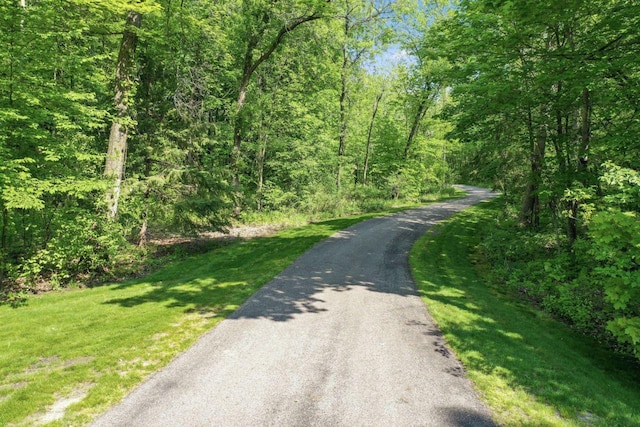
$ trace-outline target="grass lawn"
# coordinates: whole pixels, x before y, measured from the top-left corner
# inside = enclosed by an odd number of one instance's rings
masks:
[[[204,254],[173,263],[151,275],[138,280],[86,289],[55,292],[28,299],[26,306],[15,308],[0,305],[0,426],[44,424],[48,422],[52,425],[85,425],[119,400],[133,387],[191,345],[198,337],[236,309],[252,294],[286,267],[315,243],[352,224],[381,214],[377,213],[321,222],[283,231],[274,236],[225,244]]]
[[[478,259],[472,260],[480,229],[495,217],[500,201],[493,201],[460,213],[443,226],[419,240],[411,252],[411,264],[421,295],[452,348],[466,367],[468,376],[474,383],[481,397],[492,409],[495,420],[503,426],[640,426],[640,366],[636,361],[612,353],[590,340],[576,335],[565,326],[517,301],[512,300],[489,287],[481,277],[483,268],[488,268]]]

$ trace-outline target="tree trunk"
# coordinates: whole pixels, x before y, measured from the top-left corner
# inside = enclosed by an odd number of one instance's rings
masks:
[[[150,152],[150,148],[148,144],[147,150],[144,150],[145,155],[144,162],[145,168],[144,172],[145,182],[145,188],[143,202],[143,210],[141,216],[141,224],[138,239],[138,247],[142,247],[147,244],[148,238],[147,234],[148,230],[148,221],[150,205],[151,188],[150,187],[149,180],[151,176],[152,168],[152,160],[149,154]],[[150,142],[146,143],[150,144]]]
[[[346,107],[348,90],[347,83],[348,61],[348,53],[346,45],[343,45],[342,49],[343,57],[343,61],[341,71],[341,90],[339,102],[339,110],[340,128],[338,154],[338,162],[336,178],[336,186],[339,191],[341,187],[341,179],[343,160],[346,146],[347,128]],[[346,20],[345,29],[345,38],[348,34],[348,20]]]
[[[427,99],[423,99],[418,106],[418,109],[414,117],[408,138],[405,147],[403,160],[407,160],[409,155],[410,149],[414,139],[419,127],[420,123],[424,118],[426,114],[427,110]]]
[[[143,219],[138,238],[138,247],[142,247],[146,245],[148,238],[147,240],[148,222],[147,216],[147,212],[146,209],[143,215]]]
[[[130,100],[133,86],[133,76],[135,67],[134,56],[137,44],[137,36],[135,28],[139,28],[141,24],[141,14],[130,10],[127,15],[125,27],[116,66],[115,92],[114,101],[116,112],[111,128],[109,139],[104,175],[112,181],[112,185],[107,192],[106,198],[107,206],[107,216],[112,219],[116,217],[118,210],[118,204],[125,166],[126,158],[128,133],[131,126]]]
[[[569,214],[567,224],[567,233],[570,243],[574,243],[578,235],[577,216],[579,205],[576,200],[571,200],[568,202]]]
[[[4,256],[6,252],[7,246],[7,240],[6,235],[7,237],[8,223],[8,218],[9,216],[8,209],[4,208],[2,212],[3,215],[2,226],[0,242],[0,255]]]
[[[239,84],[234,121],[233,138],[233,146],[230,158],[230,164],[232,176],[232,185],[236,194],[236,210],[239,211],[240,205],[239,195],[240,191],[240,160],[242,140],[243,122],[242,116],[248,90],[248,86],[252,75],[255,70],[253,62],[253,54],[258,42],[258,36],[252,35],[249,40],[246,48],[243,69],[243,73]]]
[[[542,175],[543,163],[545,154],[547,133],[542,124],[535,136],[531,112],[529,112],[528,122],[530,145],[530,171],[528,183],[520,214],[520,220],[522,224],[530,228],[537,228],[539,224],[540,203],[539,196],[539,189],[542,179]]]
[[[590,93],[588,89],[584,88],[582,96],[581,121],[581,144],[579,153],[578,166],[581,173],[585,171],[588,165],[588,157],[590,144],[591,128],[590,124],[591,120],[591,114],[592,110]]]
[[[369,163],[371,148],[371,141],[373,128],[379,105],[385,91],[381,91],[376,97],[375,101],[372,115],[368,130],[367,137],[365,156],[363,172],[363,185],[367,185],[367,178]]]
[[[258,211],[262,211],[262,191],[264,183],[264,166],[266,154],[266,140],[263,140],[260,146],[257,159],[258,172],[257,191],[256,191],[258,199]]]
[[[588,184],[586,175],[588,163],[588,158],[591,132],[590,128],[591,114],[591,102],[589,90],[585,88],[582,93],[582,104],[580,110],[580,144],[578,148],[577,169],[576,177],[585,186]],[[568,230],[568,236],[571,244],[578,238],[578,214],[581,203],[577,200],[571,200],[569,203],[569,214],[567,226]]]

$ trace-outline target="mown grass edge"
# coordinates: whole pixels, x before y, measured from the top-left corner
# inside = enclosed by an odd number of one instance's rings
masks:
[[[462,212],[419,239],[410,253],[410,264],[421,296],[451,347],[465,367],[468,376],[500,425],[515,426],[640,426],[640,392],[637,386],[640,375],[637,365],[631,360],[613,353],[588,338],[579,336],[566,326],[504,294],[484,280],[482,272],[488,268],[477,248],[482,234],[496,218],[501,201],[495,200]]]

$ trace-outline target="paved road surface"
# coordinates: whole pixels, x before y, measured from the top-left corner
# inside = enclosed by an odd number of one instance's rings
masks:
[[[454,426],[493,426],[488,412],[478,400],[459,363],[450,352],[417,293],[408,268],[407,255],[414,241],[432,225],[458,211],[494,196],[486,190],[466,186],[468,197],[367,221],[340,232],[315,246],[253,296],[236,312],[169,365],[135,390],[118,405],[95,422],[95,426]]]

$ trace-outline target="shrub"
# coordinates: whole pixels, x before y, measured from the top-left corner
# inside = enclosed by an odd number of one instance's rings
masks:
[[[64,287],[81,276],[85,278],[93,276],[97,273],[101,275],[112,276],[118,271],[117,267],[129,263],[135,255],[136,249],[125,240],[123,232],[117,223],[97,220],[94,216],[86,215],[79,215],[72,221],[66,221],[60,225],[55,236],[49,240],[45,247],[37,251],[23,261],[17,271],[17,279],[23,282],[28,290],[33,290],[37,282],[44,281],[48,283],[47,287],[54,288]]]
[[[597,263],[594,269],[595,279],[599,280],[603,288],[608,302],[612,304],[614,311],[614,317],[607,323],[607,329],[616,336],[620,343],[630,345],[636,356],[640,357],[640,225],[637,216],[634,212],[624,212],[618,209],[613,209],[597,213],[592,219],[589,232],[592,242],[592,246],[589,253]]]
[[[563,239],[550,232],[532,232],[518,227],[516,220],[507,216],[496,221],[490,228],[486,229],[480,249],[491,266],[490,278],[494,285],[506,292],[525,300],[570,325],[580,333],[594,337],[600,341],[613,342],[610,323],[615,316],[613,305],[606,295],[602,277],[594,274],[594,266],[592,254],[593,242],[589,239],[580,239],[571,246]]]

